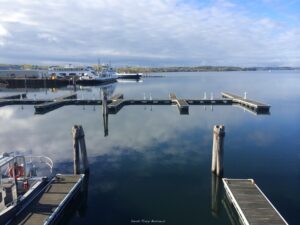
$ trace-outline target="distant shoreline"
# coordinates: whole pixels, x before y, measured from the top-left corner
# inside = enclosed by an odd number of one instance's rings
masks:
[[[183,66],[161,67],[145,67],[134,66],[130,67],[116,67],[117,72],[138,73],[153,73],[160,72],[158,73],[167,72],[221,72],[244,71],[263,71],[284,70],[300,70],[300,67],[247,67],[225,66],[190,66],[192,67],[187,66]],[[26,64],[19,65],[9,64],[0,64],[0,70],[48,70],[49,66],[45,66]],[[84,66],[78,66],[78,68],[84,68]],[[91,65],[96,68],[97,68],[97,65]],[[64,67],[60,66],[62,68]]]

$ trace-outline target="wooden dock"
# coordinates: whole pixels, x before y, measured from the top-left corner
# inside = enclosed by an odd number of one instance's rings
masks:
[[[5,96],[0,97],[0,107],[3,106],[9,105],[15,103],[15,101],[19,101],[17,100],[26,98],[26,93],[22,93],[22,94],[13,95]]]
[[[42,191],[38,197],[27,207],[12,219],[9,224],[35,225],[47,224],[54,224],[59,219],[62,214],[63,210],[67,207],[72,199],[74,199],[79,192],[84,179],[84,175],[56,175]]]
[[[116,114],[124,105],[124,100],[122,99],[118,99],[113,101],[107,106],[108,108],[108,113],[112,114]]]
[[[70,94],[53,99],[51,102],[46,102],[38,105],[34,105],[36,114],[43,114],[45,113],[53,110],[68,104],[70,101],[70,99],[75,99],[77,98],[77,94],[75,93],[71,94]]]
[[[223,178],[224,187],[229,200],[233,205],[236,210],[242,224],[247,225],[264,225],[268,224],[277,225],[286,225],[287,223],[284,219],[268,199],[255,183],[253,179],[233,179]]]
[[[256,115],[261,114],[269,114],[270,106],[262,103],[257,102],[252,100],[244,99],[241,97],[233,94],[225,93],[221,93],[224,98],[218,99],[179,99],[174,93],[170,93],[169,99],[124,99],[123,94],[118,94],[114,96],[109,99],[105,98],[105,101],[101,100],[81,99],[77,99],[76,92],[71,94],[54,99],[29,99],[25,98],[13,99],[12,96],[3,97],[3,99],[0,98],[0,107],[10,105],[35,105],[35,114],[44,114],[53,110],[61,107],[67,105],[105,105],[105,111],[109,114],[115,114],[119,112],[124,106],[135,105],[177,105],[179,110],[180,114],[189,114],[189,105],[208,105],[213,106],[232,105],[236,105],[240,106],[246,110]]]
[[[0,100],[5,100],[18,99],[23,98],[21,99],[26,98],[27,94],[26,96],[26,93],[22,93],[20,94],[12,95],[8,96],[4,96],[0,97]]]
[[[226,92],[222,92],[222,97],[230,99],[232,99],[233,103],[235,103],[252,110],[259,112],[269,112],[269,110],[271,106],[263,103],[258,102],[253,100],[247,99],[237,95]]]
[[[180,114],[188,114],[189,112],[189,104],[185,101],[187,100],[177,98],[177,97],[174,93],[170,93],[169,96],[172,102],[176,104],[179,110]]]

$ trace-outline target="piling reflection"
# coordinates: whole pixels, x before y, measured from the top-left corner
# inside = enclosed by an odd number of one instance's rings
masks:
[[[211,179],[211,211],[213,216],[218,216],[219,212],[220,200],[220,186],[221,178],[216,175],[213,173],[212,172]]]
[[[108,128],[108,114],[104,114],[106,115],[103,115],[103,121],[104,133],[104,137],[108,136],[109,133]]]
[[[80,217],[84,217],[86,214],[87,207],[88,195],[89,178],[89,173],[86,173],[82,184],[81,191],[79,199],[80,204],[79,205],[78,212]]]

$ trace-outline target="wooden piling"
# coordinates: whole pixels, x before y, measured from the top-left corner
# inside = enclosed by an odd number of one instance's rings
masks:
[[[212,171],[214,174],[215,172],[217,176],[222,176],[223,174],[223,149],[224,145],[225,129],[224,125],[216,125],[215,127],[214,125],[213,138],[212,159]]]
[[[74,167],[74,174],[80,174],[80,162],[79,149],[80,147],[81,158],[83,166],[83,169],[84,173],[88,173],[89,171],[88,161],[86,148],[84,131],[83,130],[82,126],[78,125],[76,125],[72,127],[73,143],[73,147]]]
[[[79,155],[79,151],[78,134],[79,136],[78,131],[79,131],[77,126],[76,125],[72,128],[73,142],[73,165],[74,175],[79,174],[80,172],[80,166]]]

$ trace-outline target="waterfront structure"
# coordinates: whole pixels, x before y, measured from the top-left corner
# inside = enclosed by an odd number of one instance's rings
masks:
[[[13,70],[7,69],[9,70],[0,70],[0,78],[26,78],[40,78],[47,77],[48,75],[48,71],[46,70]]]

